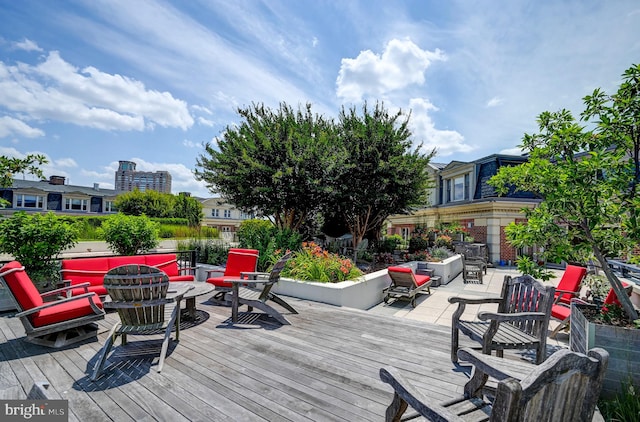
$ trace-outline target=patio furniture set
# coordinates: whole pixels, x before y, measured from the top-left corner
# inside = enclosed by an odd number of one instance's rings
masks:
[[[552,308],[564,293],[556,296],[554,287],[546,286],[528,276],[511,278],[506,276],[500,297],[487,299],[454,297],[449,299],[450,303],[459,303],[452,320],[451,362],[461,359],[473,364],[474,374],[465,387],[463,397],[435,406],[394,368],[380,369],[380,378],[394,388],[394,399],[387,411],[387,421],[398,420],[409,406],[425,417],[435,420],[458,420],[479,412],[488,416],[484,420],[551,420],[560,414],[570,416],[562,420],[591,420],[607,363],[607,352],[600,349],[589,351],[588,356],[563,350],[546,359],[546,336]],[[95,380],[101,377],[112,346],[119,335],[125,345],[129,334],[162,334],[163,339],[157,371],[162,370],[172,331],[177,342],[180,334],[181,301],[189,299],[188,313],[195,318],[195,298],[207,289],[188,294],[198,282],[171,282],[167,273],[160,268],[139,262],[115,266],[103,274],[103,284],[74,282],[58,290],[40,295],[21,265],[15,261],[0,268],[0,279],[13,295],[29,341],[55,347],[62,346],[97,335],[94,321],[104,318],[105,309],[116,309],[120,320],[111,330],[106,342],[99,352],[91,378]],[[215,300],[231,304],[231,324],[238,323],[239,306],[247,305],[250,312],[255,307],[283,325],[291,324],[281,313],[267,302],[274,302],[293,314],[298,312],[283,299],[271,292],[271,288],[277,281],[291,254],[284,255],[268,273],[256,273],[257,251],[237,250],[229,251],[228,273],[208,278],[206,284],[225,295],[216,295]],[[388,268],[392,283],[385,291],[385,302],[392,297],[409,299],[415,307],[415,294],[425,290],[430,293],[430,279],[428,275],[416,275],[409,267]],[[504,349],[536,349],[536,362],[516,364],[501,357]],[[461,320],[466,304],[493,303],[499,305],[496,313],[481,312],[476,321]],[[482,356],[468,348],[458,349],[459,332],[481,344]],[[485,385],[489,376],[498,381],[497,389],[488,395]],[[46,295],[60,298],[51,302],[44,302]],[[553,399],[546,399],[553,388]],[[496,357],[490,356],[492,350],[496,350]],[[579,384],[579,395],[574,389]],[[585,277],[579,270],[577,276]]]

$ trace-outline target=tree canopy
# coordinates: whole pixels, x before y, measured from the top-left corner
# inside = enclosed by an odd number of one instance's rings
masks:
[[[12,186],[15,174],[26,172],[34,175],[42,179],[44,178],[43,173],[39,166],[48,162],[48,161],[44,155],[34,154],[30,154],[21,159],[14,157],[0,156],[0,187],[4,188]],[[0,199],[0,206],[4,206],[7,205],[7,201],[1,198]]]
[[[640,66],[634,65],[623,74],[623,82],[616,94],[608,95],[598,89],[583,99],[586,107],[580,118],[591,124],[592,130],[587,130],[566,110],[541,113],[538,119],[539,133],[525,134],[521,147],[530,154],[528,162],[519,166],[503,167],[490,181],[501,194],[512,188],[537,194],[543,201],[537,208],[527,211],[528,222],[524,224],[511,224],[507,229],[507,238],[515,245],[536,245],[544,247],[543,257],[556,261],[586,261],[591,255],[598,261],[630,318],[637,319],[637,315],[620,282],[607,265],[607,259],[627,254],[639,245],[638,215],[640,211],[640,203],[637,197],[637,186],[640,179]]]
[[[116,197],[115,204],[119,212],[128,215],[138,216],[145,215],[149,217],[164,218],[184,218],[188,220],[188,224],[194,227],[199,226],[203,218],[202,205],[197,199],[184,194],[174,195],[167,193],[162,193],[151,190],[143,192],[136,189],[130,192],[126,192],[121,194]]]
[[[212,192],[217,192],[244,211],[255,211],[272,219],[278,228],[298,229],[319,211],[334,221],[336,216],[344,221],[357,244],[368,231],[381,228],[384,220],[391,214],[407,212],[413,207],[425,203],[428,184],[427,165],[433,154],[421,154],[418,149],[411,151],[411,133],[408,127],[409,117],[404,118],[401,111],[391,115],[379,102],[371,111],[365,103],[360,116],[355,108],[343,109],[338,123],[313,113],[310,104],[295,111],[283,102],[275,112],[262,104],[237,110],[243,121],[237,126],[227,128],[221,137],[216,138],[217,144],[208,143],[197,161],[196,178],[205,181]]]
[[[296,112],[283,102],[275,112],[262,104],[255,104],[251,107],[236,110],[243,120],[237,127],[227,127],[221,138],[216,138],[217,146],[210,143],[204,146],[206,150],[197,160],[196,179],[205,181],[212,192],[217,192],[244,212],[256,211],[264,216],[271,218],[277,227],[298,229],[311,214],[326,200],[330,187],[326,182],[328,176],[341,159],[337,151],[333,124],[321,116],[312,113],[310,104]]]
[[[353,237],[354,247],[358,245],[368,231],[379,232],[385,220],[392,214],[408,213],[416,207],[426,203],[430,181],[427,171],[427,166],[435,151],[425,154],[420,152],[421,146],[412,150],[411,132],[408,128],[409,116],[405,118],[400,110],[393,114],[386,110],[383,104],[377,103],[371,110],[365,102],[362,108],[362,116],[354,106],[348,109],[343,108],[339,116],[338,135],[345,152],[344,160],[336,170],[331,199],[326,205],[327,212],[333,212],[341,216],[346,223]]]

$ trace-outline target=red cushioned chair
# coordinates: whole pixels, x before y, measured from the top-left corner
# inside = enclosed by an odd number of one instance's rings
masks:
[[[587,269],[583,267],[572,265],[567,265],[562,277],[556,287],[554,304],[562,303],[567,305],[570,305],[572,297],[579,297],[581,285],[587,274]]]
[[[102,303],[96,293],[87,291],[83,294],[76,296],[48,302],[43,301],[45,297],[57,297],[65,295],[70,288],[79,288],[79,285],[65,287],[40,294],[20,263],[15,260],[0,268],[0,280],[10,293],[19,311],[16,316],[20,318],[26,332],[26,341],[37,344],[56,348],[63,347],[91,337],[96,337],[98,327],[94,322],[104,318],[105,314]],[[90,284],[86,283],[85,288]]]
[[[571,312],[571,307],[566,305],[563,303],[553,303],[551,311],[551,318],[559,321],[559,325],[554,330],[549,337],[554,338],[560,330],[569,327]],[[613,304],[620,306],[622,306],[613,288],[611,288],[603,303],[603,307]],[[623,287],[628,295],[630,295],[632,291],[632,287],[629,283],[622,282]],[[570,299],[579,303],[588,303],[576,298]]]
[[[233,284],[224,280],[236,279],[240,278],[240,273],[256,272],[259,254],[259,250],[253,249],[231,248],[228,253],[226,265],[223,275],[221,276],[210,277],[206,279],[207,283],[213,284],[218,292],[213,298],[220,301],[223,300],[225,294],[231,291]],[[210,273],[216,270],[211,270]]]
[[[416,304],[416,294],[426,289],[429,294],[431,283],[430,276],[422,275],[416,275],[410,267],[404,267],[394,266],[387,268],[391,281],[391,285],[383,290],[384,298],[384,302],[387,304],[390,298],[403,299],[407,299],[411,301],[411,306],[415,308]]]

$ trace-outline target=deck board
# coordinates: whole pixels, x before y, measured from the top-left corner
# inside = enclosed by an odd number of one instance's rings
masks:
[[[94,384],[88,379],[97,355],[118,315],[110,312],[100,324],[98,341],[89,340],[62,350],[49,349],[23,342],[24,333],[20,322],[9,313],[0,314],[0,393],[3,398],[24,398],[35,381],[49,381],[56,395],[69,400],[70,420],[160,421],[340,421],[349,420],[368,421],[381,420],[392,397],[390,387],[380,381],[378,375],[380,367],[388,365],[396,366],[419,385],[424,392],[438,401],[460,393],[468,377],[468,368],[455,366],[449,361],[450,329],[426,323],[292,299],[290,303],[301,313],[287,316],[293,325],[283,326],[260,319],[253,325],[230,325],[230,309],[199,300],[198,309],[208,317],[200,324],[183,324],[179,344],[170,346],[162,374],[156,372],[161,336],[129,336],[131,342],[123,348],[118,341],[105,367],[105,375]]]

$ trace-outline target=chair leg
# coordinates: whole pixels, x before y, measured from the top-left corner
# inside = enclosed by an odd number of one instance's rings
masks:
[[[296,310],[290,305],[280,297],[274,294],[271,294],[269,299],[286,309],[290,312],[294,314],[298,314],[297,310]]]
[[[451,360],[453,363],[457,363],[458,361],[457,353],[459,345],[459,330],[454,326],[452,329],[451,350]]]
[[[274,318],[279,322],[284,325],[291,325],[289,321],[279,312],[274,308],[267,304],[263,302],[253,301],[250,306],[247,302],[246,305],[250,308],[254,307],[260,310]]]
[[[101,376],[103,368],[110,350],[114,343],[116,335],[115,333],[118,328],[122,324],[118,323],[110,330],[109,335],[103,347],[99,353],[98,358],[93,373],[91,377],[91,381],[95,381]]]
[[[180,305],[181,304],[177,303],[175,308],[172,313],[170,321],[169,320],[166,328],[163,342],[158,364],[157,372],[159,373],[162,371],[170,339],[172,330],[175,325],[176,321],[179,321],[180,315]],[[179,334],[177,331],[176,338],[177,342]],[[178,328],[175,329],[178,330]]]

